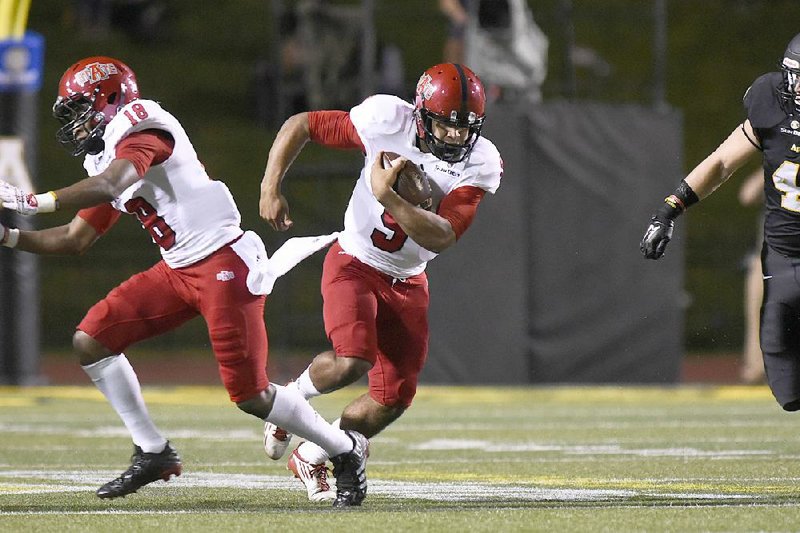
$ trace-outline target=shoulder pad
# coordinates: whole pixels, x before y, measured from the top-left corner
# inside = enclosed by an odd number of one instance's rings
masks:
[[[783,81],[782,73],[772,71],[757,78],[744,94],[743,101],[751,125],[755,128],[770,128],[783,121],[787,115],[782,106],[778,90]]]
[[[499,187],[503,173],[503,163],[499,152],[496,147],[491,141],[484,137],[480,137],[477,142],[472,152],[466,161],[466,167],[469,171],[464,174],[469,177],[463,182],[458,185],[473,185],[481,188],[492,194],[496,192]]]
[[[406,128],[406,122],[411,118],[414,106],[395,96],[378,94],[371,96],[350,110],[350,116],[353,123],[360,135],[370,137],[377,135],[391,135]]]

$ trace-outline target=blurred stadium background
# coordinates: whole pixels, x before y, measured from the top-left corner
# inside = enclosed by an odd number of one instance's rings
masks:
[[[291,8],[308,2],[248,0],[221,3],[184,0],[130,0],[86,1],[32,0],[27,28],[45,37],[43,83],[28,121],[36,133],[31,177],[39,190],[57,189],[84,176],[80,160],[69,157],[54,141],[55,122],[49,114],[61,73],[78,58],[100,54],[119,57],[136,70],[143,95],[160,101],[183,122],[210,174],[227,182],[237,200],[246,226],[257,230],[272,250],[288,236],[270,231],[257,217],[258,189],[271,140],[286,114],[309,107],[349,107],[371,91],[393,91],[409,99],[420,71],[441,60],[447,22],[432,0],[375,0],[314,2],[322,29],[313,49],[326,56],[324,81],[312,88],[304,81],[313,59],[293,76],[282,54],[290,53],[298,19],[288,15]],[[528,0],[527,5],[548,40],[547,74],[541,86],[541,104],[600,104],[605,109],[641,110],[641,118],[671,115],[680,143],[674,158],[682,168],[644,194],[619,191],[630,205],[636,238],[620,245],[638,255],[638,235],[645,230],[648,214],[689,168],[711,151],[743,117],[740,97],[755,76],[775,68],[787,43],[796,33],[800,8],[794,0],[706,0],[701,8],[695,0]],[[683,289],[666,306],[678,305],[664,333],[677,340],[668,357],[710,361],[717,355],[738,354],[742,346],[744,257],[753,248],[758,208],[741,208],[735,195],[744,172],[681,221],[669,269],[657,267]],[[73,362],[69,356],[71,331],[89,307],[120,281],[157,261],[157,251],[133,220],[123,220],[83,258],[40,258],[41,363]],[[288,377],[325,343],[318,288],[321,254],[280,280],[267,309],[273,377]],[[331,152],[309,145],[286,183],[296,223],[293,236],[337,229],[362,158],[355,154]],[[132,352],[139,361],[169,352],[213,363],[203,322],[197,319],[180,330],[140,346]],[[447,381],[451,369],[436,366],[437,340],[458,337],[464,325],[457,317],[450,324],[442,307],[433,309],[432,379]],[[498,118],[526,115],[539,104],[506,95],[497,102]],[[658,335],[658,322],[642,324],[636,310],[608,309],[618,322],[639,324],[630,328],[631,339],[645,331]],[[537,182],[535,164],[525,174],[508,172],[497,197],[487,200],[501,207],[513,184]],[[602,204],[593,213],[581,212],[586,225],[613,238],[627,233],[606,225]],[[478,217],[489,236],[521,221],[506,220],[488,207]],[[431,288],[435,302],[460,301],[465,285],[443,283],[438,291],[434,281]],[[7,344],[3,348],[5,382],[35,381],[47,375],[16,375]],[[502,289],[505,280],[479,268],[484,277],[466,277],[464,283]],[[522,323],[518,357],[524,366],[536,350]],[[503,369],[503,352],[465,356],[465,363],[477,358]],[[644,368],[659,358],[655,351],[639,358],[635,352],[624,357]],[[41,226],[65,223],[72,214],[58,213],[35,221]],[[493,141],[509,123],[487,118]],[[644,381],[674,381],[681,377],[668,369],[660,376],[645,376]],[[564,336],[581,336],[581,323],[564,324]],[[559,220],[540,230],[559,240]],[[631,293],[648,294],[640,280],[630,279]],[[538,381],[529,365],[515,381]],[[597,264],[616,264],[612,253],[591,258]],[[459,264],[462,256],[444,254],[441,265]],[[6,298],[4,329],[16,311]],[[590,284],[595,271],[590,263],[582,284]],[[568,290],[569,300],[576,309],[583,304]],[[625,352],[625,336],[616,340],[617,351]],[[484,243],[474,239],[465,249],[480,249]],[[636,371],[629,377],[620,374],[620,381],[638,381]],[[509,289],[530,296],[530,286]],[[467,380],[479,381],[484,374],[475,371]],[[654,161],[665,157],[654,144]],[[9,262],[10,253],[3,249],[2,261]],[[494,324],[480,334],[491,337]],[[621,142],[632,132],[618,131]],[[518,134],[547,135],[546,130]],[[505,367],[513,375],[516,362]],[[502,313],[491,320],[503,323]]]

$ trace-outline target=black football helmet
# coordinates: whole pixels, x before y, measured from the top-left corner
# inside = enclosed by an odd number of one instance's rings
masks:
[[[781,97],[788,113],[792,115],[800,115],[800,93],[798,93],[798,85],[800,81],[800,33],[789,42],[780,65],[784,77],[783,84],[779,91]]]

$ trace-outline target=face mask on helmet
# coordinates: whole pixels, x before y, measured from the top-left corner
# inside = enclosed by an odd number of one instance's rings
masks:
[[[418,136],[435,156],[444,161],[454,163],[462,161],[468,157],[479,137],[484,120],[485,98],[483,86],[477,76],[465,66],[456,64],[441,64],[430,68],[424,72],[417,85],[415,97],[415,111]],[[460,128],[455,134],[447,136],[448,128]]]
[[[463,161],[470,153],[480,135],[483,119],[472,116],[471,120],[463,121],[447,119],[434,114],[423,108],[419,112],[422,119],[425,142],[432,153],[442,160],[451,163]],[[447,135],[448,130],[452,130],[457,127],[455,134]]]
[[[53,106],[53,115],[62,124],[56,134],[56,138],[72,155],[95,154],[102,152],[104,148],[103,134],[106,126],[123,106],[139,97],[138,87],[134,72],[119,60],[102,56],[97,56],[84,59],[74,64],[64,73],[59,84],[59,94]]]
[[[59,97],[53,107],[53,115],[62,125],[56,133],[56,139],[72,156],[78,156],[86,153],[94,155],[103,151],[104,147],[103,135],[106,122],[104,116],[93,109],[92,102],[82,95],[67,98]]]
[[[784,76],[783,85],[779,91],[785,106],[788,113],[794,115],[800,115],[800,93],[797,86],[800,82],[800,33],[789,42],[780,66]]]

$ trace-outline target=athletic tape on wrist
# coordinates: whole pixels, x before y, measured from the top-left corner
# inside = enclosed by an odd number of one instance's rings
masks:
[[[38,204],[38,213],[47,213],[56,211],[58,207],[58,200],[57,195],[52,191],[48,191],[50,192],[35,195],[35,198]]]
[[[10,248],[15,248],[18,242],[20,233],[19,229],[13,228],[4,228],[4,237],[2,242],[2,246]]]

